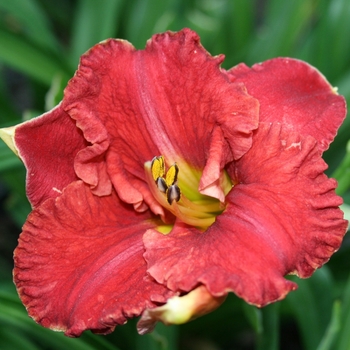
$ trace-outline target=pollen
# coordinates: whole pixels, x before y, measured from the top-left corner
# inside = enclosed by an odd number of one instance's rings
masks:
[[[166,198],[167,202],[171,205],[174,201],[178,202],[181,197],[181,193],[180,189],[177,184],[177,180],[179,169],[176,163],[169,167],[168,171],[166,173],[164,158],[162,155],[157,157],[153,158],[151,165],[151,170],[153,178],[157,186],[160,191],[166,194]]]
[[[182,159],[174,163],[170,166],[167,166],[165,159],[162,155],[153,158],[152,161],[145,162],[145,171],[146,179],[152,194],[159,203],[181,221],[204,231],[215,222],[217,216],[221,214],[225,208],[225,203],[221,203],[218,199],[200,193],[198,189],[201,175],[200,169],[194,168]]]

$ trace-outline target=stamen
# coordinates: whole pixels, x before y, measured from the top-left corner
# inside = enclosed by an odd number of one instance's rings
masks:
[[[168,189],[166,193],[167,198],[167,202],[170,204],[172,204],[175,200],[177,203],[180,199],[181,194],[180,189],[176,184],[175,185],[171,185]]]
[[[157,186],[160,191],[164,193],[166,193],[168,188],[168,187],[164,178],[162,177],[158,177],[156,181]]]
[[[178,202],[181,196],[181,192],[178,186],[176,185],[179,169],[176,163],[171,166],[165,174],[165,165],[163,156],[159,156],[153,158],[151,165],[151,170],[153,178],[158,188],[161,192],[166,193],[166,198],[168,203],[171,204],[175,201]]]
[[[158,156],[160,157],[155,157],[153,158],[151,166],[152,174],[154,181],[158,181],[157,180],[160,176],[161,178],[164,176],[165,172],[165,168],[164,157],[162,156]]]
[[[188,213],[184,214],[184,210],[182,209],[187,209],[179,205],[177,204],[179,203],[175,203],[172,207],[172,211],[178,219],[187,224],[200,228],[206,228],[212,225],[215,221],[216,217],[212,215],[205,218],[201,218],[194,216],[188,215]]]
[[[203,210],[203,207],[205,207],[207,213],[212,213],[216,211],[221,211],[223,210],[225,206],[219,202],[215,201],[211,198],[207,200],[196,201],[192,201],[188,200],[188,198],[183,195],[181,199],[185,207],[186,207],[194,211],[198,211]]]
[[[190,175],[192,172],[190,168],[185,168],[186,179],[181,179],[183,185],[192,200],[189,200],[180,189],[180,186],[177,184],[179,172],[179,166],[175,163],[166,171],[165,161],[163,156],[153,157],[152,162],[145,163],[146,177],[153,195],[161,205],[175,215],[180,221],[204,230],[214,223],[216,218],[224,210],[225,205],[216,199],[202,194],[198,192],[199,176],[195,179]],[[195,170],[196,174],[200,172]],[[187,182],[187,177],[189,177]]]
[[[165,180],[167,185],[169,187],[173,185],[177,182],[177,178],[179,170],[179,169],[176,163],[174,163],[168,170],[166,174]]]

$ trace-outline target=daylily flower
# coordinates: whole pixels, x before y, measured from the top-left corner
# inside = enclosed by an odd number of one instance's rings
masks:
[[[335,194],[336,181],[323,174],[327,167],[321,156],[332,141],[346,114],[345,101],[316,69],[301,61],[287,58],[277,58],[249,67],[241,64],[227,71],[219,67],[224,56],[211,57],[200,44],[196,33],[185,29],[177,33],[156,34],[140,52],[124,40],[108,40],[97,45],[82,56],[78,70],[65,89],[64,99],[56,108],[41,116],[0,132],[3,138],[23,161],[27,169],[27,193],[33,209],[23,227],[15,253],[14,279],[20,297],[32,318],[43,326],[62,331],[69,336],[78,336],[86,329],[99,333],[108,333],[131,318],[143,314],[139,326],[139,333],[150,331],[158,319],[168,323],[181,323],[212,310],[222,303],[228,293],[233,292],[251,304],[262,306],[281,299],[298,286],[283,277],[288,274],[308,277],[328,260],[340,246],[347,224],[339,207],[343,200]],[[178,314],[181,304],[186,307]]]

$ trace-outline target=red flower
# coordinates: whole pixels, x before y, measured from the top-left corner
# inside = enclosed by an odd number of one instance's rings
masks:
[[[323,174],[326,166],[321,157],[333,139],[346,113],[345,103],[320,73],[306,63],[291,59],[274,59],[249,68],[242,64],[227,71],[219,68],[224,56],[212,57],[203,49],[196,34],[186,29],[179,32],[154,35],[143,51],[138,51],[125,41],[109,40],[94,47],[82,57],[79,68],[67,86],[64,99],[55,109],[35,119],[1,132],[27,167],[27,194],[34,208],[25,224],[15,252],[14,278],[19,294],[31,317],[44,326],[76,336],[88,328],[97,333],[107,333],[130,318],[145,312],[138,330],[142,333],[152,329],[152,309],[179,295],[205,295],[208,301],[196,308],[196,313],[204,313],[220,304],[228,292],[233,292],[250,303],[261,306],[280,299],[298,286],[282,277],[292,273],[306,278],[327,261],[340,245],[347,226],[339,206],[343,201],[335,193],[336,182]],[[186,315],[186,320],[196,315]]]

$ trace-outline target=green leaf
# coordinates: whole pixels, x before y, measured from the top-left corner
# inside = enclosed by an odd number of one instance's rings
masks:
[[[262,311],[262,310],[254,306],[248,304],[244,302],[242,305],[243,311],[247,319],[257,335],[261,334],[263,331],[263,323],[262,316],[263,318]]]
[[[94,0],[80,0],[77,7],[72,34],[71,49],[71,63],[74,68],[78,65],[79,57],[94,45],[101,41],[115,36],[116,31],[120,14],[121,5],[123,4],[123,0],[102,0],[98,1]]]
[[[59,52],[59,44],[52,32],[49,19],[41,8],[37,1],[33,0],[13,0],[9,1],[5,0],[0,0],[0,10],[2,9],[10,22],[12,19],[12,23],[15,19],[19,22],[12,25],[20,27],[16,29],[19,31],[32,40],[32,41],[40,46],[55,52]]]
[[[310,49],[312,56],[310,59],[312,64],[322,71],[325,76],[331,81],[342,76],[342,72],[348,67],[350,51],[350,43],[348,39],[348,34],[350,31],[350,24],[349,20],[350,12],[350,2],[347,0],[334,0],[330,1],[319,1],[319,6],[316,7],[315,17],[319,19],[317,26],[310,36]]]
[[[336,190],[337,194],[342,195],[349,189],[350,189],[350,139],[347,144],[346,150],[346,154],[343,160],[336,170],[332,175],[338,182],[338,186]]]
[[[255,19],[255,9],[256,1],[236,0],[234,1],[230,1],[224,2],[226,6],[223,20],[222,18],[223,25],[218,34],[212,38],[216,41],[215,50],[216,53],[224,53],[227,58],[224,65],[229,68],[246,59],[246,52],[248,48],[247,41],[249,43],[254,33]]]
[[[331,320],[326,332],[320,344],[317,348],[317,350],[328,350],[332,349],[332,346],[336,339],[341,325],[340,314],[341,316],[341,305],[339,301],[335,301],[334,303]]]
[[[0,329],[0,348],[3,350],[24,349],[29,350],[40,350],[40,348],[39,347],[35,345],[35,341],[32,341],[25,335],[17,329],[16,328],[16,332],[13,332],[13,328],[8,325],[3,325]]]
[[[330,171],[334,171],[334,169],[342,160],[345,154],[344,150],[347,143],[349,139],[350,121],[349,113],[339,129],[336,137],[334,141],[331,145],[329,150],[325,152],[324,157],[326,161],[330,168]],[[348,102],[349,106],[350,96],[350,65],[347,71],[344,71],[341,77],[335,84],[338,89],[338,93],[344,96]]]
[[[341,209],[344,213],[344,219],[349,221],[350,223],[350,205],[344,203],[344,204],[340,206]]]
[[[64,349],[87,350],[101,349],[102,350],[117,350],[119,349],[103,338],[89,333],[84,333],[81,338],[77,339],[68,338],[62,333],[52,331],[36,324],[27,314],[25,309],[19,300],[15,293],[5,290],[1,288],[0,293],[0,324],[6,327],[11,327],[16,330],[16,333],[25,335],[24,342],[28,339],[33,339],[37,343],[45,344],[45,348],[55,349],[59,350]]]
[[[54,77],[50,88],[46,95],[45,100],[45,108],[47,111],[52,109],[59,104],[59,103],[63,98],[63,92],[68,82],[62,74],[56,74]],[[40,114],[36,114],[37,117]]]
[[[72,339],[66,338],[61,333],[55,333],[51,331],[47,332],[47,330],[35,324],[35,322],[28,317],[25,310],[19,303],[14,300],[12,296],[5,293],[0,293],[0,322],[8,326],[12,326],[21,331],[32,335],[34,338],[44,342],[54,349],[58,349],[64,346],[74,346],[75,349],[88,349],[94,349],[86,344],[84,344],[80,341],[71,343]]]
[[[0,173],[0,177],[3,184],[4,183],[10,191],[10,194],[6,200],[5,204],[5,208],[10,214],[13,220],[17,223],[18,227],[22,226],[31,210],[31,206],[26,198],[25,189],[25,169],[23,165],[14,171],[11,169]]]
[[[143,349],[152,350],[178,350],[177,344],[178,340],[178,326],[166,326],[162,323],[158,323],[155,329],[152,333],[137,337],[136,348],[138,350],[145,350]]]
[[[9,149],[5,143],[1,140],[0,143],[0,172],[11,170],[18,167],[23,166],[23,164],[15,154]]]
[[[344,71],[342,76],[341,77],[337,82],[335,86],[337,86],[339,94],[344,95],[344,96],[348,101],[350,98],[350,72],[349,67],[346,68],[348,69]]]
[[[262,332],[258,334],[257,341],[257,345],[256,350],[279,350],[279,311],[280,303],[274,303],[267,306],[262,309],[262,323],[263,327]]]
[[[160,29],[158,20],[163,19],[167,19],[163,15],[167,14],[168,18],[172,18],[175,14],[177,9],[176,6],[187,6],[183,3],[177,3],[173,0],[137,0],[131,4],[132,4],[129,20],[126,25],[126,34],[127,38],[135,47],[139,49],[144,47],[147,40]]]
[[[27,200],[23,199],[23,197],[16,193],[12,190],[11,194],[6,202],[6,210],[10,213],[12,218],[16,224],[20,227],[22,226],[31,210],[31,208]]]
[[[252,39],[251,47],[247,56],[249,65],[250,64],[278,56],[290,56],[300,37],[312,18],[313,14],[314,0],[301,0],[287,1],[273,0],[266,2],[266,8],[264,20],[259,31],[259,36]]]
[[[337,337],[337,341],[336,345],[334,349],[339,350],[349,350],[350,344],[350,331],[349,333],[350,325],[350,274],[348,280],[343,292],[341,306],[341,321],[340,319],[341,328],[339,333]]]
[[[10,123],[18,117],[16,112],[15,111],[15,107],[12,102],[10,98],[10,93],[8,90],[8,85],[7,81],[5,81],[3,72],[5,68],[0,65],[0,122],[1,124],[6,123]]]
[[[0,30],[0,61],[12,67],[13,69],[18,70],[27,75],[49,86],[55,74],[60,73],[64,74],[65,70],[63,64],[59,63],[56,59],[28,42],[23,38],[17,35],[12,34],[3,30]]]
[[[278,350],[279,340],[279,313],[280,303],[276,303],[272,304],[260,309],[254,306],[248,304],[244,302],[242,305],[243,311],[247,319],[254,330],[256,335],[256,350]]]
[[[310,350],[315,350],[320,343],[327,328],[331,318],[333,302],[332,295],[332,286],[333,282],[329,271],[325,265],[322,269],[316,270],[311,278],[303,280],[295,277],[291,277],[291,280],[295,281],[298,285],[298,290],[289,294],[286,299],[286,300],[295,316],[300,330],[305,349]]]

